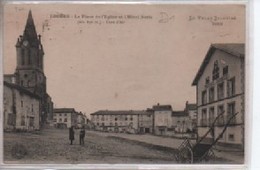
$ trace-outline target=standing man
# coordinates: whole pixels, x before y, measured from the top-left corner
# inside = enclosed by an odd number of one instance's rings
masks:
[[[73,127],[72,125],[69,129],[69,140],[71,141],[70,145],[74,144],[73,143],[74,137],[74,132]]]
[[[84,143],[85,131],[84,126],[83,126],[80,131],[80,146],[81,144],[84,145]]]

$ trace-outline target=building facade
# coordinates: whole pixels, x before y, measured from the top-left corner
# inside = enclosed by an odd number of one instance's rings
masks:
[[[108,131],[116,132],[137,133],[148,133],[152,131],[152,113],[150,112],[144,111],[124,110],[120,111],[116,111],[102,110],[91,114],[91,123],[92,121],[95,126],[96,131],[97,130]]]
[[[74,108],[55,108],[53,111],[54,115],[53,118],[54,116],[53,123],[54,121],[54,126],[58,128],[69,128],[73,126],[73,127],[77,127],[78,123],[78,114],[75,110]]]
[[[236,147],[243,149],[244,147],[244,118],[245,106],[244,102],[245,80],[245,75],[244,54],[245,49],[244,44],[213,44],[209,49],[193,82],[192,85],[196,86],[197,94],[197,110],[198,138],[202,137],[213,123],[217,115],[222,115],[217,119],[216,126],[213,132],[208,134],[205,139],[205,142],[214,141],[220,134],[220,139],[218,144]],[[222,136],[221,133],[225,126],[227,126],[225,133]],[[232,120],[231,118],[237,113],[237,114]]]
[[[144,111],[139,111],[138,114],[138,133],[152,133],[153,131],[153,112],[148,110]]]
[[[172,114],[172,128],[174,129],[175,133],[187,133],[188,131],[189,128],[190,130],[191,120],[188,114],[188,113],[182,110],[183,111],[173,111]]]
[[[24,130],[28,131],[33,130],[39,130],[40,126],[39,124],[40,114],[40,100],[39,96],[38,96],[33,93],[22,87],[12,83],[4,82],[3,96],[4,96],[3,102],[4,122],[4,130]]]
[[[197,127],[197,105],[193,103],[189,103],[187,100],[185,107],[184,112],[186,112],[190,120],[189,119],[190,123],[188,127],[188,129],[189,129],[193,132],[195,132]]]
[[[154,116],[154,134],[159,135],[165,135],[170,128],[172,128],[172,109],[171,105],[160,105],[158,102],[158,104],[153,106]]]

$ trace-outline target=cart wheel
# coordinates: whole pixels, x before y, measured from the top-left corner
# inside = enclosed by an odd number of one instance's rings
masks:
[[[185,147],[187,148],[183,148],[183,150],[182,150],[180,155],[181,159],[180,162],[183,163],[188,163],[192,164],[193,162],[193,153],[191,148],[189,147]]]

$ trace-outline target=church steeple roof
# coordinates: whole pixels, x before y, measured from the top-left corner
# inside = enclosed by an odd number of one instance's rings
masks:
[[[23,40],[27,40],[29,42],[30,46],[35,46],[36,48],[39,44],[39,43],[36,30],[35,28],[34,21],[33,19],[31,9],[28,14],[28,16],[25,28],[23,35]]]

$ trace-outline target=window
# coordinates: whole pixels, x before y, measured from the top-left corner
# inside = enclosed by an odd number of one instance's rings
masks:
[[[64,122],[67,122],[67,118],[64,118]]]
[[[21,86],[25,85],[24,84],[22,79],[21,82]]]
[[[133,116],[131,114],[130,119],[131,122],[133,120]]]
[[[62,119],[60,117],[59,122],[62,122]]]
[[[230,97],[235,95],[235,77],[232,78],[227,81],[227,96]]]
[[[102,126],[104,126],[104,123],[102,123]]]
[[[225,121],[224,123],[224,107],[225,106],[221,105],[219,106],[218,107],[218,115],[221,114],[218,119],[218,125],[224,125]]]
[[[219,78],[219,68],[217,59],[214,63],[214,68],[213,69],[212,76],[213,80],[215,80]]]
[[[23,101],[21,99],[21,107],[23,107]]]
[[[230,141],[234,141],[235,139],[235,138],[234,134],[229,134],[228,137],[229,142]]]
[[[114,123],[110,122],[110,126],[113,126],[113,124]]]
[[[33,112],[34,111],[33,107],[33,103],[31,106],[31,111]]]
[[[97,126],[99,126],[99,122],[97,122]]]
[[[8,122],[7,120],[8,125],[10,125],[14,126],[15,124],[15,117],[16,119],[15,114],[9,113],[8,116]]]
[[[228,73],[228,66],[225,66],[223,69],[223,75],[227,75]]]
[[[203,91],[202,92],[202,104],[206,104],[207,100],[207,91],[205,90]]]
[[[217,94],[218,100],[225,98],[224,97],[224,82],[223,82],[219,84],[218,83],[217,90]]]
[[[227,109],[227,122],[235,113],[235,103],[233,102],[234,103],[229,103]],[[230,124],[235,124],[236,122],[236,121],[235,117],[233,117],[230,122]]]
[[[61,112],[59,115],[60,116],[62,116]]]
[[[24,65],[25,63],[25,54],[24,49],[21,49],[21,61],[22,59],[21,64]]]
[[[104,121],[104,115],[102,115],[101,120]]]
[[[211,107],[209,110],[209,121],[210,125],[212,125],[214,121],[214,107]]]
[[[54,118],[54,122],[57,122],[57,120],[58,119]]]
[[[34,119],[35,118],[31,117],[29,119],[29,126],[32,127],[34,126]]]
[[[117,117],[116,116],[115,121],[117,121]]]
[[[21,126],[25,126],[25,116],[21,116]]]
[[[31,52],[29,48],[28,51],[28,64],[31,64]]]
[[[127,115],[125,119],[127,121],[128,120],[127,117]]]
[[[201,125],[202,126],[207,126],[207,109],[203,109],[202,112]]]
[[[210,80],[209,76],[208,76],[205,81],[206,86],[208,83],[209,85]]]
[[[209,90],[209,102],[213,102],[214,100],[214,87],[211,87]]]

